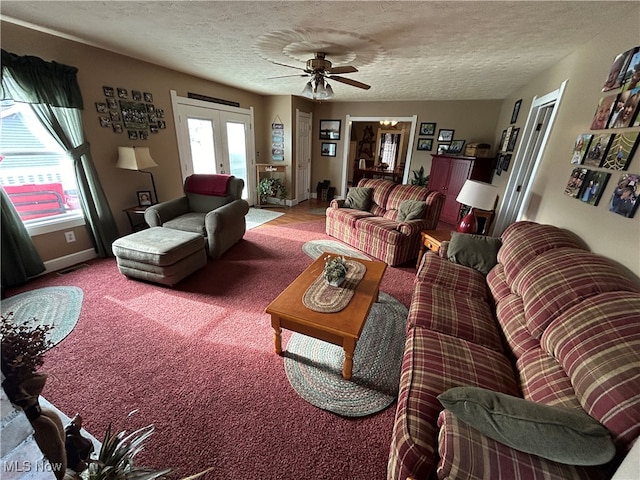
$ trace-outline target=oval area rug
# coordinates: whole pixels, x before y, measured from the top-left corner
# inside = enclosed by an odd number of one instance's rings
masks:
[[[53,329],[48,332],[49,339],[53,346],[61,341],[73,330],[79,318],[83,299],[83,292],[81,288],[72,286],[54,286],[24,292],[2,300],[1,309],[2,315],[6,316],[9,312],[13,312],[11,322],[17,324],[27,322],[33,325],[53,325]]]
[[[303,252],[313,259],[317,258],[325,253],[332,253],[359,258],[366,260],[371,260],[368,256],[360,251],[338,241],[322,239],[312,240],[302,245]]]
[[[406,307],[386,293],[380,291],[379,302],[374,303],[357,344],[354,354],[352,379],[348,381],[342,378],[342,370],[344,359],[344,351],[341,347],[297,333],[292,334],[283,354],[285,370],[289,381],[296,392],[307,401],[317,407],[347,417],[357,417],[369,415],[385,409],[395,401],[398,391],[402,358],[406,337],[405,328],[408,311]]]

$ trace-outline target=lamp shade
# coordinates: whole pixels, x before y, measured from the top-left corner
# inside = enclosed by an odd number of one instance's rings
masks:
[[[313,88],[311,81],[309,81],[305,86],[302,92],[302,96],[312,99],[314,97],[314,93]]]
[[[490,184],[473,180],[466,180],[466,181],[456,199],[457,202],[482,210],[492,210],[494,206],[497,196],[497,188]]]
[[[116,166],[118,168],[134,170],[142,170],[158,166],[152,158],[148,147],[118,147],[119,157]]]

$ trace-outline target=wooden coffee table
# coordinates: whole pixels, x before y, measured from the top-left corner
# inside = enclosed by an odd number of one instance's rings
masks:
[[[323,272],[325,255],[321,255],[276,298],[265,310],[271,315],[271,323],[274,330],[274,344],[276,353],[282,356],[282,328],[313,337],[343,347],[345,354],[342,375],[347,380],[351,379],[353,364],[353,353],[373,303],[378,300],[379,287],[387,266],[386,263],[345,256],[346,260],[358,261],[366,266],[366,273],[357,286],[352,299],[344,309],[336,313],[322,313],[311,310],[304,306],[302,298],[306,290]]]

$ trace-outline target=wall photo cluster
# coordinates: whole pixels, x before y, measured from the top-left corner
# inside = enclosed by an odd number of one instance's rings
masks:
[[[118,87],[102,86],[105,102],[95,102],[96,110],[99,114],[98,119],[102,127],[111,128],[114,133],[122,134],[126,130],[130,140],[147,140],[149,133],[157,133],[162,129],[166,128],[165,114],[164,110],[154,106],[152,93]]]
[[[573,168],[565,188],[565,194],[594,206],[598,205],[604,189],[612,174],[598,169],[621,171],[627,170],[637,150],[640,139],[640,54],[640,45],[619,54],[615,58],[602,88],[607,94],[600,98],[591,122],[590,129],[594,133],[582,133],[577,136],[570,158],[570,164],[581,166]],[[640,174],[621,173],[607,207],[609,211],[629,218],[633,217],[640,203],[637,199],[640,195]],[[619,89],[619,93],[607,93]],[[616,129],[626,129],[621,132]]]

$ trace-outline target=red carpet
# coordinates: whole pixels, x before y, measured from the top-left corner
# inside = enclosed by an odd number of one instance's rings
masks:
[[[156,467],[174,467],[181,477],[213,465],[212,479],[384,479],[395,407],[365,418],[347,419],[313,407],[297,395],[287,381],[282,358],[273,353],[273,334],[265,307],[312,261],[300,248],[308,240],[326,238],[323,220],[284,227],[257,228],[246,233],[245,238],[223,256],[172,289],[127,279],[118,273],[114,259],[90,261],[88,267],[65,275],[49,274],[7,294],[54,285],[71,285],[83,288],[84,300],[79,322],[69,336],[47,353],[44,370],[51,375],[43,395],[70,417],[77,412],[83,415],[85,428],[100,440],[110,421],[117,428],[130,430],[152,423],[157,427],[138,463]],[[381,289],[407,306],[411,297],[414,267],[388,268]],[[127,419],[127,414],[137,408],[138,412]],[[285,332],[284,345],[290,336]]]

